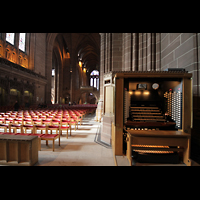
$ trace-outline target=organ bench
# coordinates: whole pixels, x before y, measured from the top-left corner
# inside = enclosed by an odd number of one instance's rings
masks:
[[[132,130],[128,130],[127,133],[127,139],[126,137],[127,145],[127,154],[126,154],[129,161],[130,166],[132,166],[132,153],[133,149],[135,151],[139,150],[140,152],[144,152],[148,151],[148,153],[158,153],[165,153],[169,154],[175,152],[183,152],[183,161],[186,165],[191,166],[191,162],[189,158],[190,140],[190,134],[185,133],[181,131],[174,131],[154,130],[148,131],[142,130],[138,131]]]

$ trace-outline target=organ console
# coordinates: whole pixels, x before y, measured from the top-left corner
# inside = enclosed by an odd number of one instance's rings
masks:
[[[113,109],[112,132],[112,147],[115,155],[126,155],[131,165],[132,165],[138,162],[151,162],[174,163],[184,162],[187,166],[192,164],[189,158],[190,152],[190,138],[192,123],[192,74],[182,71],[159,71],[151,72],[147,72],[113,72],[105,77],[111,77],[109,81],[114,89],[114,93],[106,93],[104,100],[105,103],[104,108],[106,108],[107,100],[108,99],[113,99]],[[103,89],[108,91],[108,87],[106,90],[106,81]],[[112,98],[108,95],[114,96]]]

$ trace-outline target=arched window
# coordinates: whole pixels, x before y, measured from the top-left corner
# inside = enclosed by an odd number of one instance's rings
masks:
[[[19,49],[23,51],[24,53],[25,51],[25,45],[26,37],[26,33],[20,33],[19,36]]]
[[[14,39],[15,33],[6,33],[6,41],[13,45],[14,45]]]
[[[99,71],[97,70],[93,70],[90,75],[90,86],[94,86],[92,87],[97,88],[98,91],[99,89]]]

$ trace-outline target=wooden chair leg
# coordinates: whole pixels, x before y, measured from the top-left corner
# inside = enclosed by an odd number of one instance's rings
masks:
[[[54,138],[53,140],[53,152],[54,150]]]
[[[11,132],[11,125],[9,123],[9,132]]]

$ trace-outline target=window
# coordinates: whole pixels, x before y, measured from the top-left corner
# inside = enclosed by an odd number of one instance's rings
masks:
[[[14,39],[15,33],[6,33],[6,41],[13,45],[14,45]]]
[[[90,86],[94,86],[92,87],[97,88],[98,91],[99,89],[99,71],[95,70],[93,70],[90,75]]]
[[[99,76],[99,71],[95,70],[93,70],[90,75],[92,76],[95,75]]]
[[[95,89],[97,84],[96,83],[96,78],[94,78],[94,85]]]
[[[93,86],[93,78],[91,78],[90,81],[90,86]]]
[[[19,36],[19,49],[23,51],[24,53],[25,51],[25,45],[26,33],[20,33]]]
[[[99,90],[99,77],[97,80],[97,90]]]
[[[55,69],[52,69],[52,77],[56,76],[55,75]]]

